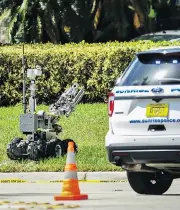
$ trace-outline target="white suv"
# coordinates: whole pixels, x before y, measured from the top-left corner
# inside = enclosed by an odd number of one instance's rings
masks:
[[[134,191],[140,194],[163,194],[168,190],[172,183],[173,179],[180,178],[180,47],[169,47],[165,48],[153,49],[137,53],[135,58],[117,81],[109,95],[108,100],[109,122],[109,129],[105,138],[105,143],[109,162],[122,168],[127,171],[127,177],[130,185]]]

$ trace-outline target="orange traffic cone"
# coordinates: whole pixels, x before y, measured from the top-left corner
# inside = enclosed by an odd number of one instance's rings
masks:
[[[81,200],[88,199],[88,195],[86,194],[80,194],[79,184],[78,183],[77,170],[75,158],[74,147],[74,142],[69,142],[68,145],[67,157],[65,169],[65,175],[63,183],[62,193],[60,195],[54,196],[54,200],[58,201],[61,200]]]

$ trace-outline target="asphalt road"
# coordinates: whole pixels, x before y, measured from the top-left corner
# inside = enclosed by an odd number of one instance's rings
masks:
[[[132,190],[127,182],[105,183],[79,183],[81,192],[82,193],[88,194],[89,198],[88,200],[78,201],[54,201],[54,195],[61,193],[62,183],[44,184],[31,183],[9,184],[0,184],[0,209],[8,209],[9,207],[12,209],[27,210],[33,208],[34,210],[39,209],[53,209],[52,206],[47,205],[49,204],[43,206],[42,202],[48,202],[52,205],[60,204],[55,209],[70,208],[90,210],[108,210],[106,209],[115,210],[142,210],[156,209],[160,210],[169,209],[179,209],[180,203],[180,179],[173,182],[171,187],[164,195],[158,196],[147,196],[137,194]],[[28,204],[20,203],[16,203],[21,201],[22,202],[28,202]],[[37,205],[29,202],[37,202],[40,204]]]

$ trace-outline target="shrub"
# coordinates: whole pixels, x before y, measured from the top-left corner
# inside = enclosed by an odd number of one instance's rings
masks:
[[[73,43],[64,45],[40,44],[25,45],[25,55],[27,59],[28,66],[33,68],[37,65],[41,65],[43,68],[43,75],[37,79],[37,86],[38,90],[37,92],[38,102],[48,104],[53,102],[56,97],[60,94],[70,85],[74,82],[77,82],[85,88],[85,95],[82,102],[102,102],[107,98],[107,94],[113,85],[115,81],[125,69],[135,55],[136,52],[151,48],[152,47],[176,45],[180,44],[179,42],[162,42],[154,43],[150,41],[146,42],[141,41],[137,42],[113,42],[92,44],[88,44],[83,42],[78,44]],[[2,95],[1,102],[2,106],[12,105],[21,102],[22,98],[22,45],[14,45],[10,46],[0,46],[0,95]]]

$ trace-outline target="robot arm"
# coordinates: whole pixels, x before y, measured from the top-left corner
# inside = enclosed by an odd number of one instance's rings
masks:
[[[61,116],[62,115],[66,115],[66,117],[69,117],[70,113],[74,111],[75,106],[79,103],[82,98],[84,94],[84,90],[83,88],[78,91],[78,86],[80,86],[76,83],[73,84],[73,85],[62,94],[56,103],[52,104],[49,108],[49,112],[55,115]]]

